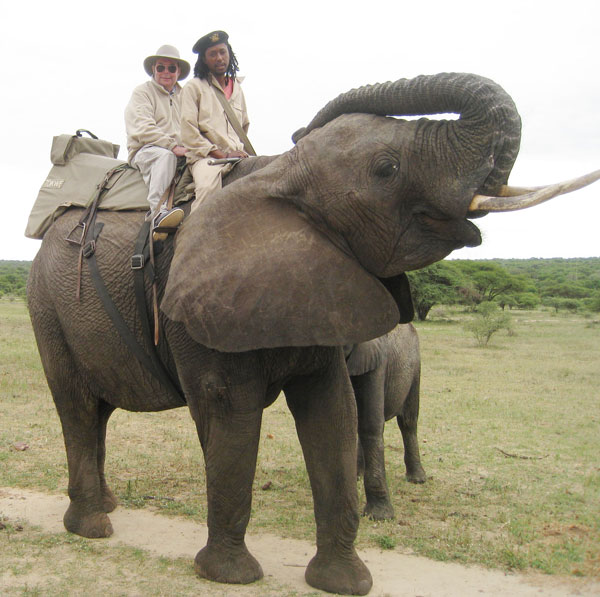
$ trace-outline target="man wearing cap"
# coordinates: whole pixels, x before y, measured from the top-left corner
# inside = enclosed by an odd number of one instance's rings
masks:
[[[128,160],[131,165],[139,169],[148,188],[148,201],[151,209],[146,219],[153,218],[153,228],[173,229],[178,226],[183,218],[183,210],[175,207],[169,211],[165,205],[158,208],[160,201],[170,185],[176,172],[177,158],[185,156],[186,151],[181,142],[180,135],[181,89],[178,81],[186,78],[190,71],[190,64],[179,57],[179,52],[174,46],[162,45],[155,54],[144,59],[144,69],[152,79],[135,88],[125,111],[125,120],[127,136]],[[154,240],[164,240],[168,234],[164,231],[157,231],[153,233]]]
[[[196,199],[192,205],[192,209],[198,206],[205,197],[215,190],[221,188],[223,176],[232,168],[232,164],[218,165],[209,165],[209,159],[242,158],[254,155],[254,151],[246,135],[249,123],[244,95],[237,77],[238,64],[228,40],[228,35],[223,31],[214,31],[200,38],[193,47],[193,51],[198,57],[194,70],[194,78],[183,87],[182,98],[181,133],[182,141],[187,151],[186,157],[194,178]]]

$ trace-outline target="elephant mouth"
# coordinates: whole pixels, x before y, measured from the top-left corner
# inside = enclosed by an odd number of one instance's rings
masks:
[[[452,250],[467,247],[476,247],[480,245],[482,241],[481,235],[479,229],[473,223],[466,219],[439,219],[422,213],[416,215],[415,218],[420,228],[428,235],[430,235],[450,246]]]

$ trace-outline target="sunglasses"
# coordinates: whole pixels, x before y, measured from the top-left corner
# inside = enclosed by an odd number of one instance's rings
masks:
[[[167,68],[170,73],[175,73],[177,70],[177,66],[173,65],[166,66],[161,64],[160,64],[156,66],[156,71],[161,72],[161,73]]]

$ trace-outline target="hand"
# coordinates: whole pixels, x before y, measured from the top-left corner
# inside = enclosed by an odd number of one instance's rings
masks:
[[[176,157],[184,157],[188,151],[185,147],[176,145],[172,150]]]
[[[227,152],[226,157],[230,158],[228,157],[234,158],[232,157],[239,158],[246,158],[250,156],[244,151],[234,151],[229,153],[228,154]]]

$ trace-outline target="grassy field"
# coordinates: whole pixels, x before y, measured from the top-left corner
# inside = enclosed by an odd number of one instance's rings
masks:
[[[474,563],[500,569],[534,569],[548,573],[600,577],[600,323],[580,316],[557,316],[545,311],[511,313],[514,333],[499,332],[484,349],[461,327],[467,315],[447,309],[430,322],[418,323],[423,360],[420,435],[422,461],[428,475],[427,484],[416,486],[405,482],[401,437],[394,420],[387,423],[385,440],[388,478],[397,520],[381,523],[362,519],[357,544],[411,552],[440,560]],[[42,372],[24,303],[0,301],[0,485],[65,493],[67,482],[66,463],[59,422]],[[146,507],[200,521],[207,519],[202,455],[191,420],[185,408],[161,413],[114,413],[108,430],[107,479],[125,507]],[[250,531],[314,540],[314,522],[308,481],[290,413],[281,399],[265,412],[256,478]]]

